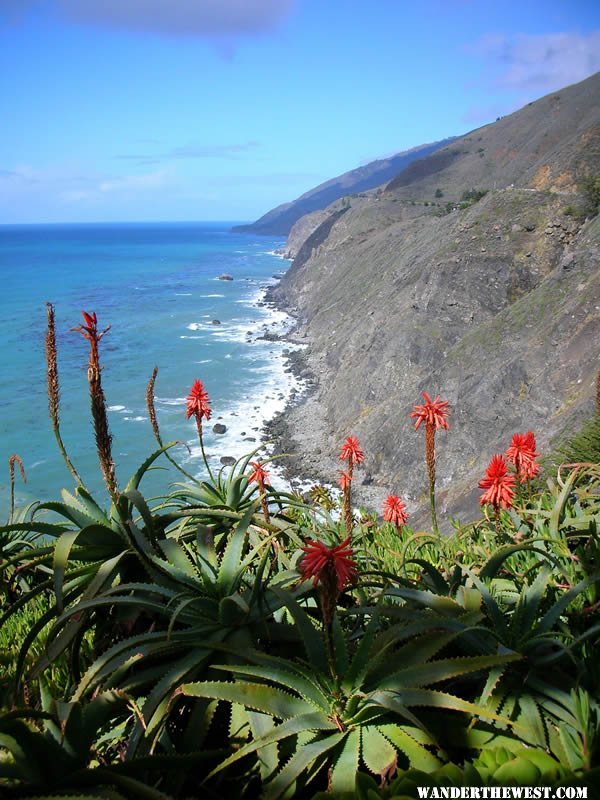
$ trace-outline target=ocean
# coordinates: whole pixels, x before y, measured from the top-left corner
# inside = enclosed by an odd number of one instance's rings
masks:
[[[57,451],[48,412],[45,357],[46,300],[55,304],[61,396],[61,431],[66,448],[89,490],[105,504],[107,499],[97,463],[86,381],[88,344],[80,334],[71,330],[82,322],[81,310],[97,313],[99,329],[112,325],[101,343],[102,380],[108,408],[118,483],[121,487],[156,446],[145,405],[146,386],[155,365],[160,369],[156,383],[156,408],[163,439],[187,442],[192,453],[181,445],[171,452],[189,472],[203,474],[194,423],[185,419],[185,399],[195,378],[201,379],[212,401],[213,415],[206,427],[205,444],[211,466],[220,468],[222,456],[238,457],[258,446],[263,423],[284,407],[295,381],[286,370],[284,352],[290,344],[261,338],[268,332],[282,333],[290,325],[288,316],[261,303],[264,292],[289,265],[273,252],[284,240],[229,232],[233,223],[157,223],[0,226],[0,520],[8,512],[8,458],[15,452],[23,459],[28,484],[16,483],[16,504],[59,499],[61,488],[73,489],[73,482]],[[150,497],[166,492],[178,475],[172,468],[151,472],[141,485],[142,492]],[[227,426],[224,434],[212,433],[216,422]],[[231,274],[233,281],[218,279],[221,274]]]

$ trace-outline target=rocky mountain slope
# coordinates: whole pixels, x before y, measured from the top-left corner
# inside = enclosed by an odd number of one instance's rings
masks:
[[[338,199],[353,193],[364,192],[392,179],[413,161],[434,152],[454,140],[450,138],[442,141],[419,146],[383,159],[374,161],[329,180],[310,190],[293,201],[283,204],[268,212],[252,224],[233,227],[233,231],[275,235],[288,235],[293,225],[302,217],[310,212],[321,211]]]
[[[317,378],[317,389],[308,400],[292,409],[278,423],[286,448],[300,452],[291,468],[333,482],[340,466],[335,457],[342,439],[350,433],[358,436],[367,455],[358,499],[379,505],[387,492],[402,494],[418,522],[422,522],[426,491],[422,431],[413,432],[408,415],[423,389],[451,401],[451,429],[438,435],[438,481],[440,510],[468,517],[477,514],[478,481],[492,453],[504,451],[513,432],[533,429],[542,451],[592,410],[600,346],[600,217],[590,218],[594,197],[581,193],[582,181],[600,175],[600,74],[539,100],[512,115],[472,133],[409,167],[384,187],[365,196],[339,201],[329,208],[325,217],[308,224],[306,241],[296,243],[297,257],[271,298],[297,315],[299,331],[309,343],[305,364]]]

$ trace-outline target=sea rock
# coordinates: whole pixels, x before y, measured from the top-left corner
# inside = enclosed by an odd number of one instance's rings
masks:
[[[221,423],[216,423],[213,427],[212,429],[213,433],[218,434],[223,434],[227,431],[227,426]]]
[[[213,319],[211,322],[212,325],[221,325],[221,321],[217,319]]]
[[[218,279],[224,281],[232,281],[234,280],[233,276],[227,273],[224,273],[220,275],[219,274]]]
[[[237,460],[233,457],[229,456],[221,456],[220,459],[220,463],[225,466],[230,466],[235,464]]]

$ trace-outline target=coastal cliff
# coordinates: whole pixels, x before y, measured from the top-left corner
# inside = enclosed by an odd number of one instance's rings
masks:
[[[592,412],[600,346],[600,220],[595,214],[600,166],[600,74],[583,82],[546,97],[411,164],[388,184],[361,197],[343,198],[328,208],[326,216],[306,225],[307,239],[293,242],[295,261],[270,298],[296,315],[299,334],[309,342],[304,367],[316,376],[317,388],[303,404],[291,409],[276,423],[288,449],[303,453],[290,461],[290,469],[332,482],[337,478],[339,444],[348,433],[358,436],[368,457],[357,483],[357,500],[378,504],[389,492],[403,495],[417,524],[427,496],[422,437],[412,430],[408,414],[423,390],[451,401],[451,429],[437,437],[439,506],[444,515],[476,516],[477,482],[492,453],[503,452],[515,431],[534,430],[542,453]]]
[[[298,220],[313,212],[321,211],[340,198],[353,194],[365,192],[390,180],[398,174],[408,165],[414,161],[435,152],[453,140],[453,136],[442,141],[421,145],[385,158],[376,160],[331,179],[310,190],[294,200],[283,204],[268,212],[252,224],[233,227],[234,232],[246,232],[270,235],[288,235]]]

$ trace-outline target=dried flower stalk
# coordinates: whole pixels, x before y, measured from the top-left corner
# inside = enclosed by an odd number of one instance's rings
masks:
[[[79,486],[84,485],[69,456],[63,443],[60,428],[60,387],[58,375],[56,336],[54,306],[47,301],[46,305],[47,315],[47,329],[45,347],[47,370],[47,386],[49,413],[55,437],[59,450],[68,469]]]

